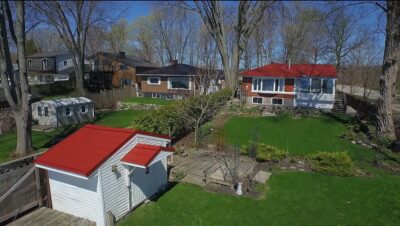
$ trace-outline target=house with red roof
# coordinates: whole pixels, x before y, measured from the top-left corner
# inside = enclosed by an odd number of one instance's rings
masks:
[[[274,63],[240,73],[242,80],[242,96],[248,104],[259,105],[286,106],[297,107],[327,109],[332,109],[335,101],[335,84],[337,77],[337,70],[333,65],[325,64],[280,64]]]
[[[117,221],[134,208],[161,191],[166,188],[168,182],[167,175],[167,158],[172,155],[174,149],[169,146],[172,139],[168,136],[130,129],[116,128],[94,125],[86,125],[51,148],[35,160],[35,166],[47,170],[50,189],[50,195],[53,209],[94,221],[99,226],[106,225],[107,217],[111,216]]]

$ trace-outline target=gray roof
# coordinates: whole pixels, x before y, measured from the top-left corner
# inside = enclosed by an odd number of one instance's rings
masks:
[[[65,98],[61,99],[47,100],[43,100],[37,103],[46,103],[51,104],[57,106],[65,106],[77,104],[87,103],[91,103],[93,101],[85,97],[75,97],[73,98]]]
[[[46,52],[38,53],[31,55],[27,56],[27,58],[36,58],[51,57],[55,57],[61,55],[69,54],[69,52],[67,51],[53,51],[51,52]]]
[[[185,64],[176,64],[168,66],[147,70],[137,75],[158,75],[163,76],[161,75],[169,76],[173,75],[174,76],[195,76],[197,75],[199,70],[202,70],[199,68],[191,65]]]
[[[150,62],[146,60],[136,56],[130,55],[123,55],[105,52],[99,52],[96,54],[99,54],[127,65],[133,67],[155,68],[159,67],[158,65]]]

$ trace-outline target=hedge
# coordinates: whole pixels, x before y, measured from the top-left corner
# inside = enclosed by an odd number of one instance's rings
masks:
[[[136,129],[163,134],[167,134],[173,137],[181,137],[194,129],[193,122],[182,116],[184,114],[188,112],[195,114],[199,111],[198,106],[205,98],[211,98],[210,104],[214,114],[207,114],[202,123],[204,123],[212,118],[215,113],[229,100],[232,94],[230,90],[226,89],[211,94],[196,96],[185,99],[162,107],[148,114],[143,115],[135,119],[133,123]]]

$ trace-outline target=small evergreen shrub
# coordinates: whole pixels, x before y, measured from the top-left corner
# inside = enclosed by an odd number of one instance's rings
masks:
[[[261,144],[258,145],[257,152],[256,156],[258,161],[279,161],[285,158],[286,156],[286,152],[274,146],[261,143]]]
[[[309,155],[308,158],[311,167],[313,171],[318,173],[335,176],[350,176],[354,175],[354,164],[347,152],[319,152],[314,154]]]

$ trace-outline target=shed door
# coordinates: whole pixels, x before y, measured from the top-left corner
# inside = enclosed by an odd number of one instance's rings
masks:
[[[130,178],[131,188],[131,208],[136,206],[145,200],[149,198],[159,191],[167,182],[167,173],[163,163],[165,161],[158,161],[149,167],[147,174],[146,169],[140,168],[136,168],[132,174]]]

